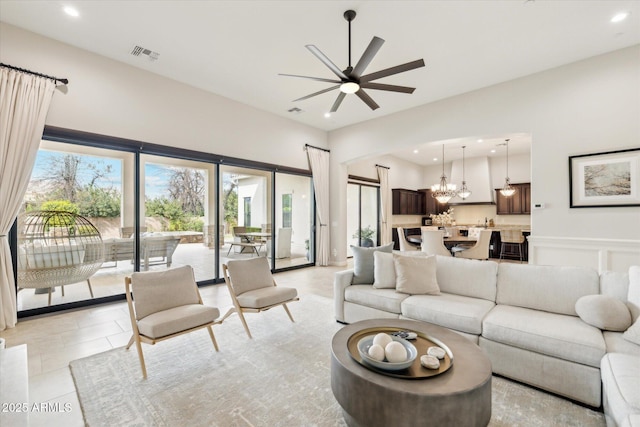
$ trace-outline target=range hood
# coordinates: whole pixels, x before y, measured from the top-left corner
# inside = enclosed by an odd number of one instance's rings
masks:
[[[464,171],[465,180],[469,189],[472,193],[469,197],[464,200],[458,197],[451,199],[449,204],[494,204],[494,190],[491,185],[491,177],[488,157],[465,158]],[[461,188],[463,173],[462,159],[452,161],[452,167],[451,178],[448,182],[456,184],[457,188]]]

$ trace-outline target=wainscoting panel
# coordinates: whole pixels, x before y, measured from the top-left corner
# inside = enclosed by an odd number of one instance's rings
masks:
[[[636,240],[578,238],[536,236],[532,235],[528,237],[529,247],[529,263],[541,265],[568,265],[590,267],[600,272],[607,271],[627,272],[629,267],[633,265],[640,265],[640,241]]]

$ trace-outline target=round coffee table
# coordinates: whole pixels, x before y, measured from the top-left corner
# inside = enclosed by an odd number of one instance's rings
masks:
[[[343,409],[344,418],[349,426],[411,426],[420,425],[447,426],[487,426],[491,417],[491,365],[489,359],[481,349],[466,338],[445,328],[423,322],[395,319],[377,319],[358,322],[345,326],[334,335],[332,342],[331,375],[331,385],[334,396]],[[391,327],[419,332],[438,339],[448,346],[453,355],[453,364],[447,371],[436,376],[419,379],[396,378],[379,373],[360,364],[348,353],[347,342],[352,335],[362,330],[377,327]]]

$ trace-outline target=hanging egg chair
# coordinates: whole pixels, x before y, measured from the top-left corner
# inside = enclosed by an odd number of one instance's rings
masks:
[[[64,285],[86,281],[93,299],[90,277],[101,268],[104,258],[104,247],[100,233],[92,223],[82,216],[67,211],[31,211],[20,216],[18,222],[18,290],[29,288],[48,289],[48,304],[51,305],[51,292],[54,287],[60,286],[64,297]]]

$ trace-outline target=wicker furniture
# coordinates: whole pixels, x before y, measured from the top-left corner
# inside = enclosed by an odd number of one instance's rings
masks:
[[[61,286],[62,296],[64,296],[64,285],[86,281],[93,299],[90,277],[101,268],[104,257],[104,248],[100,233],[92,223],[84,217],[70,212],[58,211],[32,211],[21,216],[18,223],[18,290],[29,288],[41,288],[48,289],[48,304],[51,305],[51,293],[54,287]]]

